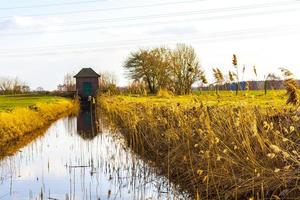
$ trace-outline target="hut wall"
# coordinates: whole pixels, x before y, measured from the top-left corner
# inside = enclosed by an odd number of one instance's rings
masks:
[[[95,96],[96,95],[99,88],[98,79],[99,78],[77,78],[76,81],[76,88],[79,96],[84,96],[84,86],[83,86],[85,82],[87,82],[91,83],[93,96]]]

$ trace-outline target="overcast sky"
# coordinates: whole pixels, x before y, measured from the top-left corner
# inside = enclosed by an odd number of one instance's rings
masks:
[[[252,66],[256,65],[259,77],[263,78],[269,72],[279,73],[278,67],[287,67],[300,79],[300,21],[300,0],[263,0],[259,1],[249,0],[154,0],[150,1],[140,0],[28,0],[12,0],[6,1],[2,0],[0,4],[0,76],[18,77],[26,82],[34,89],[40,86],[46,89],[55,89],[57,85],[63,81],[63,76],[68,72],[77,72],[83,67],[93,67],[97,72],[109,71],[117,74],[119,86],[127,84],[122,65],[127,56],[130,52],[142,47],[149,47],[165,45],[172,47],[177,43],[185,43],[191,45],[195,48],[208,77],[212,79],[212,67],[218,67],[225,72],[232,68],[231,59],[233,53],[237,54],[239,63],[246,66],[245,79],[254,79]]]

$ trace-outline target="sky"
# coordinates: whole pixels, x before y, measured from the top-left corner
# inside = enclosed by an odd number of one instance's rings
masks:
[[[243,80],[256,80],[253,71],[253,65],[257,67],[258,79],[262,79],[269,73],[281,74],[278,68],[283,67],[290,69],[300,79],[300,21],[300,0],[263,0],[259,1],[249,0],[154,0],[150,1],[140,0],[28,0],[13,0],[7,1],[1,0],[0,5],[0,77],[18,77],[27,83],[33,89],[41,87],[47,90],[55,90],[57,85],[63,82],[63,78],[66,73],[75,73],[84,67],[91,67],[97,72],[111,72],[117,76],[118,85],[122,86],[129,84],[122,66],[129,53],[142,48],[148,48],[160,46],[167,46],[173,49],[177,43],[185,43],[194,47],[209,80],[213,81],[212,68],[218,67],[225,73],[234,69],[231,62],[233,53],[237,55],[240,67],[245,66],[246,70]]]

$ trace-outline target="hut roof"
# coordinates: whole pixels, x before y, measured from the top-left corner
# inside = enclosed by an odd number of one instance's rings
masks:
[[[79,73],[74,76],[76,78],[97,78],[101,76],[95,72],[92,68],[83,68]]]

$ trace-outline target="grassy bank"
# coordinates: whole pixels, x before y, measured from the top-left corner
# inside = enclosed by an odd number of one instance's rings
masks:
[[[263,91],[240,91],[240,95],[235,95],[235,91],[219,91],[219,95],[216,95],[215,91],[209,91],[195,92],[194,95],[181,96],[177,96],[173,97],[171,96],[162,98],[155,96],[144,96],[139,97],[129,96],[122,96],[123,99],[129,102],[152,104],[160,105],[167,104],[175,104],[179,103],[183,106],[189,106],[196,102],[201,102],[206,105],[209,106],[236,105],[234,104],[245,105],[276,106],[284,106],[287,98],[285,95],[286,91],[282,90],[273,90],[268,92],[266,96]]]
[[[298,183],[300,166],[299,144],[300,124],[300,108],[285,107],[283,91],[265,96],[259,93],[253,97],[246,95],[235,97],[227,92],[218,97],[205,94],[205,97],[193,96],[162,98],[154,97],[133,97],[123,96],[107,97],[101,96],[99,100],[101,109],[118,128],[127,140],[129,146],[145,158],[155,162],[158,168],[171,180],[190,192],[197,199],[281,199],[298,197],[300,190]]]
[[[16,96],[0,96],[0,104],[2,108],[0,111],[0,149],[1,154],[6,154],[10,145],[15,143],[17,139],[33,134],[44,128],[48,126],[54,121],[61,117],[76,113],[78,109],[78,105],[73,101],[57,97],[40,97],[36,96],[32,97]]]
[[[33,95],[0,95],[0,111],[10,110],[21,107],[27,107],[33,105],[34,105],[37,103],[54,103],[64,99],[64,98],[53,96]]]

